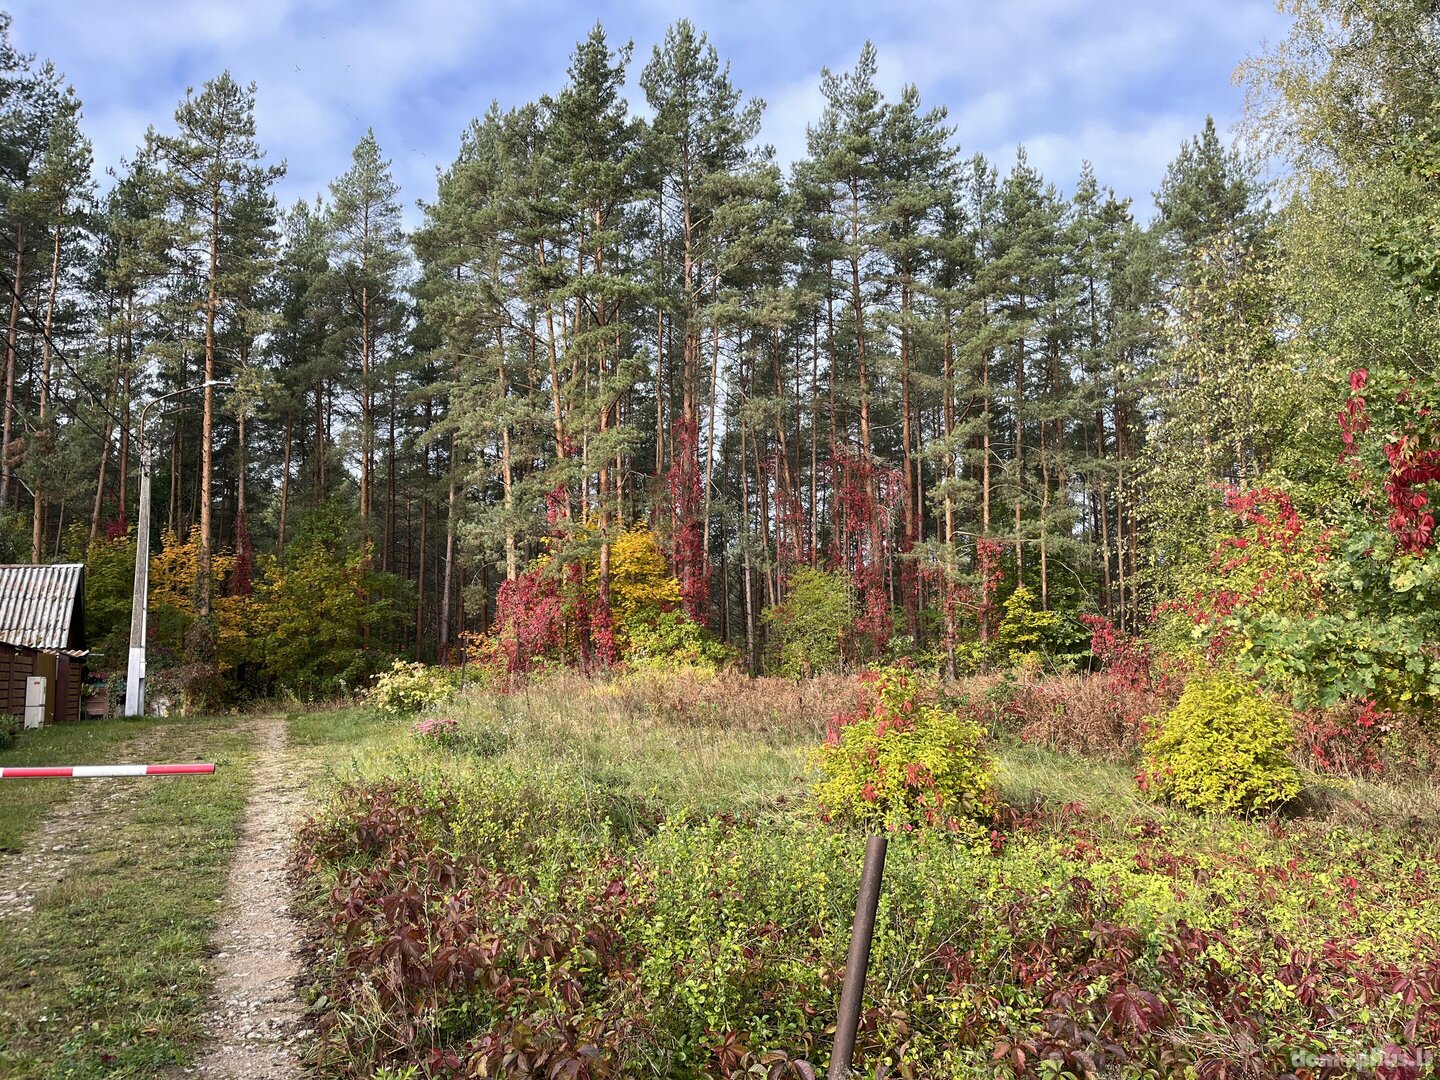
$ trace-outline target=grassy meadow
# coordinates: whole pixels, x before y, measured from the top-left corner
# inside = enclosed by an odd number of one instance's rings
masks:
[[[362,709],[291,717],[291,739],[325,747],[316,818],[301,832],[296,877],[314,916],[309,956],[321,1040],[315,1065],[323,1075],[662,1077],[806,1076],[827,1064],[865,833],[823,820],[811,792],[828,717],[854,704],[854,680],[791,681],[666,673],[593,681],[561,675],[510,694],[470,691],[413,720]],[[1317,1054],[1354,1055],[1426,1045],[1440,1029],[1440,901],[1433,872],[1440,846],[1440,800],[1432,783],[1417,776],[1382,783],[1303,771],[1304,792],[1279,813],[1248,817],[1204,815],[1162,804],[1138,790],[1124,753],[1062,753],[1035,739],[1024,686],[991,678],[950,686],[951,704],[985,720],[997,796],[981,834],[899,829],[892,835],[856,1063],[864,1075],[929,1077],[1028,1076],[1282,1075]]]

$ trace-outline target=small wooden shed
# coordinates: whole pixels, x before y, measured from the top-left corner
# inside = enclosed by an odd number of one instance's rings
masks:
[[[46,679],[45,723],[81,718],[84,659],[88,654],[84,622],[84,565],[79,563],[43,565],[0,564],[0,712],[24,717],[27,679],[38,676]]]

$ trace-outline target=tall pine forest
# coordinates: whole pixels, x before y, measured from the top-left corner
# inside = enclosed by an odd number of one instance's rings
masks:
[[[646,51],[595,26],[539,100],[478,107],[432,190],[402,192],[373,132],[327,189],[287,207],[274,194],[286,165],[268,155],[244,72],[220,73],[177,103],[123,161],[95,161],[81,103],[57,69],[0,41],[0,277],[6,295],[0,561],[85,561],[92,667],[124,674],[142,459],[152,459],[152,682],[214,703],[285,691],[316,696],[360,687],[398,658],[513,672],[560,664],[596,671],[671,657],[795,675],[898,658],[948,674],[1014,665],[1089,666],[1097,630],[1239,661],[1304,700],[1365,696],[1429,713],[1440,697],[1435,595],[1440,582],[1430,502],[1440,484],[1440,176],[1440,16],[1419,0],[1295,0],[1290,37],[1240,63],[1249,106],[1235,138],[1207,120],[1181,145],[1144,205],[1122,198],[1086,163],[1068,190],[1043,177],[1024,152],[987,159],[919,87],[881,93],[876,48],[857,42],[853,67],[818,73],[823,103],[793,164],[766,144],[765,104],[739,86],[701,28],[681,20]]]

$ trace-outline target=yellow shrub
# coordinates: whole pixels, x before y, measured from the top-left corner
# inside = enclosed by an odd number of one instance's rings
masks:
[[[1271,809],[1298,795],[1301,789],[1300,777],[1290,758],[1296,740],[1288,712],[1233,675],[1193,679],[1147,744],[1148,757],[1141,781],[1156,795],[1195,810],[1249,813]]]

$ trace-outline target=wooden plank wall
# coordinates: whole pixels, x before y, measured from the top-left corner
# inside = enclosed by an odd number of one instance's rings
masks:
[[[0,713],[23,718],[26,694],[26,680],[35,674],[48,678],[46,722],[80,720],[83,709],[82,691],[84,664],[82,660],[0,645]]]
[[[34,651],[24,650],[9,646],[0,645],[0,712],[23,718],[26,692],[26,680],[35,673],[35,662],[37,655]]]

